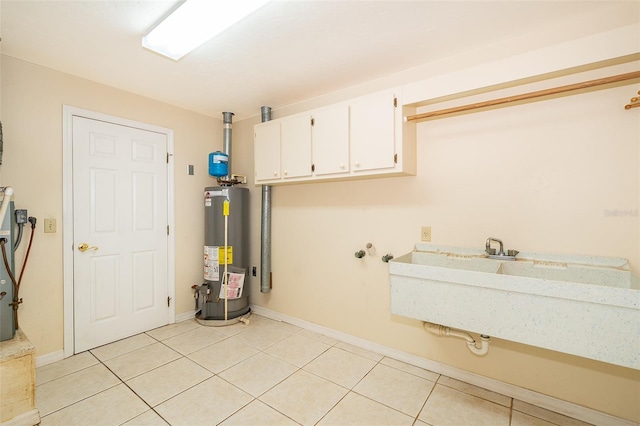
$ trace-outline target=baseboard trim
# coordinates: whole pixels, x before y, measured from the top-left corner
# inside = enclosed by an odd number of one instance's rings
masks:
[[[190,311],[179,314],[176,315],[175,318],[176,323],[179,322],[195,318],[196,311],[194,310],[192,311]]]
[[[59,350],[54,352],[53,352],[36,357],[36,368],[59,361],[64,359],[64,350]],[[179,322],[191,319],[194,319],[196,311],[194,310],[175,315],[175,322]]]
[[[350,344],[365,349],[373,351],[382,355],[462,381],[560,414],[593,424],[605,426],[638,426],[638,423],[624,419],[586,407],[527,389],[483,376],[414,355],[313,323],[303,320],[257,305],[251,305],[251,312],[271,319],[289,323],[300,327]]]
[[[40,424],[40,417],[38,408],[33,410],[23,413],[8,420],[1,423],[0,422],[0,426],[31,426]]]
[[[64,359],[64,350],[59,350],[57,351],[42,355],[36,357],[36,368],[59,361]]]

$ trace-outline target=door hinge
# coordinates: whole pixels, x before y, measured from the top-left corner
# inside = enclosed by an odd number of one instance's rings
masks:
[[[394,107],[397,107],[397,97],[394,97],[394,102],[393,100]]]
[[[311,167],[311,171],[314,172],[315,172],[315,164],[312,164]]]
[[[167,306],[170,307],[170,302],[172,299],[169,295],[167,298]]]
[[[314,126],[315,124],[315,119],[313,118],[311,118],[311,126]]]
[[[394,154],[394,164],[397,164],[398,160],[398,155],[396,154],[398,153]]]
[[[170,228],[168,224],[167,227],[167,235],[170,235]]]

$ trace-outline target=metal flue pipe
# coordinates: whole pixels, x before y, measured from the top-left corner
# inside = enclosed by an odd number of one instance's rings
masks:
[[[224,148],[224,152],[228,157],[228,163],[227,180],[229,180],[232,175],[231,171],[232,161],[232,148],[231,144],[232,140],[232,118],[235,113],[229,112],[223,112],[223,120],[224,126],[223,130]]]
[[[261,279],[260,290],[263,294],[270,292],[272,286],[271,259],[271,186],[267,185],[262,185],[262,192],[261,228],[261,258],[260,281]],[[271,108],[266,106],[261,106],[261,118],[262,122],[271,121]]]

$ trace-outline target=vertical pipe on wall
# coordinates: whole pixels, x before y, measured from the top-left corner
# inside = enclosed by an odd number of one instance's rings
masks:
[[[224,153],[228,155],[227,174],[227,180],[229,180],[232,174],[231,171],[232,163],[231,154],[232,122],[232,118],[235,113],[229,112],[223,112],[223,120],[224,126],[223,130],[224,148]]]
[[[260,291],[264,293],[270,292],[271,288],[271,187],[263,184],[262,189],[261,231],[261,250]],[[261,106],[261,118],[262,122],[271,121],[271,108],[266,106]]]

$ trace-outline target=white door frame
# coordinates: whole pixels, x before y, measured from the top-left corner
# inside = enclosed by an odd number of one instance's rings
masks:
[[[77,116],[140,129],[165,134],[167,138],[168,164],[167,174],[168,206],[168,224],[171,231],[168,237],[168,271],[167,284],[169,297],[174,301],[169,310],[168,323],[175,323],[175,241],[174,188],[173,130],[109,115],[65,105],[63,105],[63,243],[64,321],[64,358],[74,355],[74,296],[73,251],[73,231],[74,227],[73,208],[73,187],[72,126],[72,116]]]

